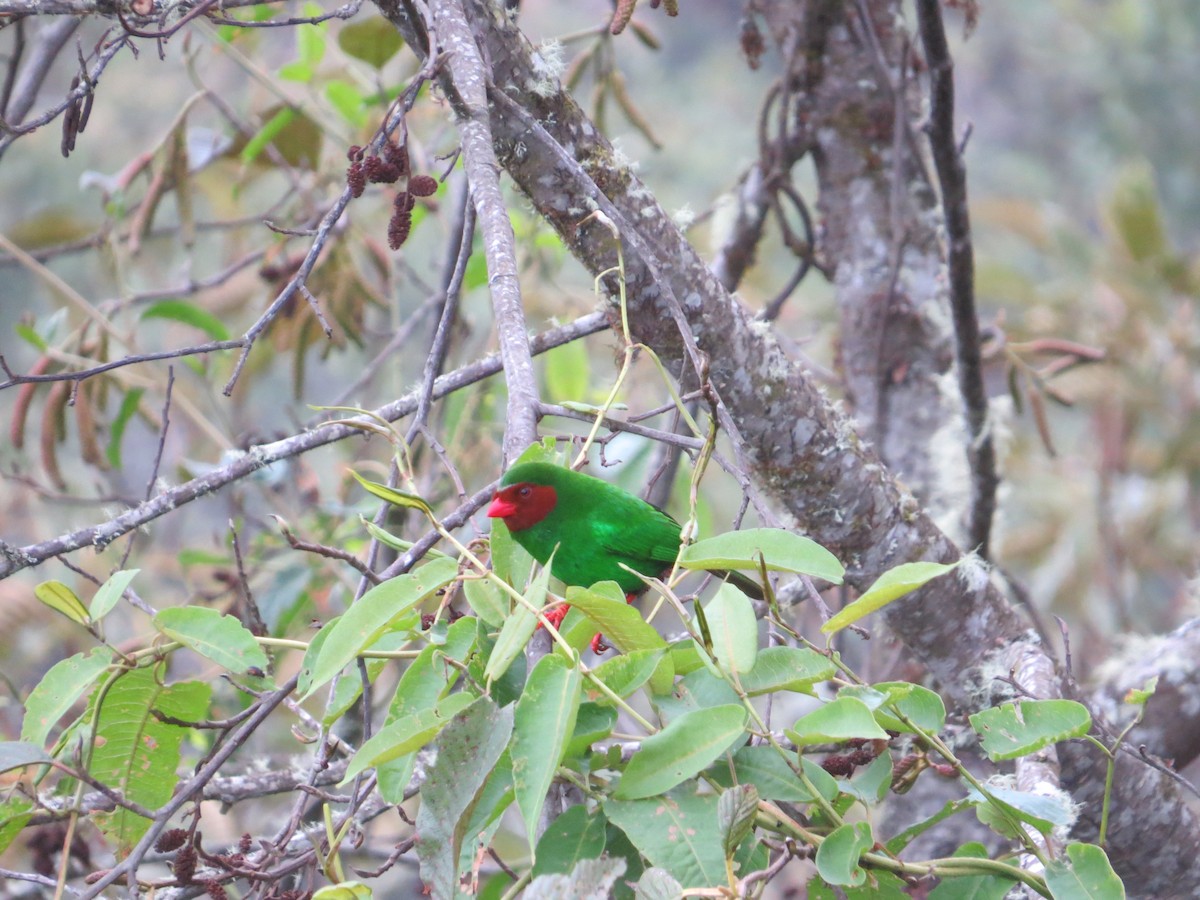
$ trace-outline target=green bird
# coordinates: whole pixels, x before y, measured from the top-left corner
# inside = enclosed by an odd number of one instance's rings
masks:
[[[657,578],[674,563],[681,545],[681,526],[671,516],[634,495],[599,478],[547,463],[529,462],[513,466],[504,475],[486,515],[503,520],[515,541],[543,565],[556,550],[550,572],[565,584],[587,587],[599,581],[614,580],[626,594],[629,603],[647,587],[635,573]],[[728,577],[751,596],[761,598],[762,589],[750,579],[737,573],[717,573]],[[567,611],[564,606],[549,618],[557,626]],[[600,645],[594,639],[593,650]]]

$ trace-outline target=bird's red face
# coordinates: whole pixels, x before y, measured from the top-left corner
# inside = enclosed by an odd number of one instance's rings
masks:
[[[488,517],[501,518],[510,532],[516,532],[535,525],[553,510],[557,503],[557,491],[551,486],[524,482],[504,487],[497,491],[487,512]]]

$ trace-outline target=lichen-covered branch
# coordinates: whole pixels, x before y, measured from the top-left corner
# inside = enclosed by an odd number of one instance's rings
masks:
[[[536,439],[538,396],[521,298],[514,234],[499,183],[499,169],[494,150],[487,102],[487,72],[458,0],[436,0],[431,4],[435,35],[446,58],[462,139],[463,160],[483,238],[497,333],[508,391],[507,416],[503,444],[504,462],[509,463]]]

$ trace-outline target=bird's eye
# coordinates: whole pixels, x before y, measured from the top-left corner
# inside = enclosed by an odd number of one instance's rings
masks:
[[[532,491],[530,486],[527,485],[520,488],[518,492],[519,496],[527,497],[531,495]]]

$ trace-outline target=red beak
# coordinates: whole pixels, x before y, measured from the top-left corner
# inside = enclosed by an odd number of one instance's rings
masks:
[[[517,512],[518,506],[513,501],[502,498],[498,493],[493,499],[487,511],[487,516],[494,518],[505,518]]]

